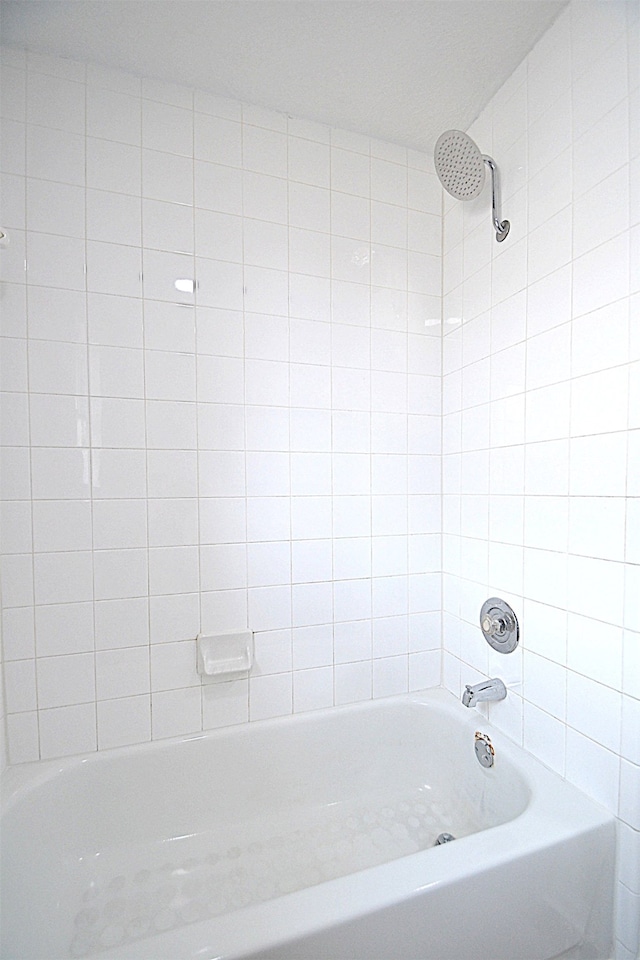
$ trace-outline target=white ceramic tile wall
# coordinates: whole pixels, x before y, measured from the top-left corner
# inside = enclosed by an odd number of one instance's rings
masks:
[[[512,221],[511,233],[503,247],[493,240],[486,197],[463,205],[446,197],[444,239],[444,678],[455,693],[481,675],[501,675],[510,687],[508,699],[489,708],[492,720],[530,751],[619,816],[617,957],[626,960],[638,956],[640,931],[640,615],[640,499],[640,366],[638,153],[640,141],[637,3],[571,3],[469,130],[484,152],[494,155],[502,174],[503,214]],[[522,622],[522,642],[517,653],[507,658],[489,651],[476,625],[482,600],[494,594],[512,602]]]
[[[9,761],[16,762],[104,748],[395,693],[440,683],[440,331],[441,193],[429,161],[419,153],[220,98],[79,64],[3,50],[3,209],[12,244],[0,254],[3,285],[3,626]],[[249,681],[201,686],[195,667],[195,635],[248,627],[256,631],[256,666]],[[179,278],[197,280],[195,295],[174,289]]]

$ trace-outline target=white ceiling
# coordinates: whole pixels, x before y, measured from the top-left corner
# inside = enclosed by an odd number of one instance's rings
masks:
[[[53,55],[93,61],[140,75],[184,84],[431,152],[438,135],[447,128],[466,129],[555,18],[568,0],[2,0],[2,41]]]

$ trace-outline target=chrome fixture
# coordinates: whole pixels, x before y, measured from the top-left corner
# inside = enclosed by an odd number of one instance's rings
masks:
[[[492,767],[494,762],[495,752],[490,740],[486,734],[476,731],[475,736],[475,753],[479,763],[486,768]]]
[[[467,684],[462,696],[462,702],[465,707],[474,707],[480,702],[493,701],[497,701],[505,699],[507,695],[507,690],[502,680],[496,678],[482,681],[472,686]]]
[[[482,191],[485,181],[485,165],[490,168],[492,184],[492,216],[497,242],[503,242],[510,230],[510,222],[499,218],[498,209],[499,178],[496,164],[490,156],[482,154],[473,140],[464,132],[457,130],[448,130],[438,138],[435,146],[434,157],[436,172],[443,186],[454,198],[465,201],[475,199]]]
[[[519,640],[519,625],[514,611],[507,603],[499,598],[489,598],[482,606],[480,614],[480,625],[486,641],[495,650],[501,653],[510,653],[517,647]]]
[[[438,835],[434,845],[441,845],[449,842],[455,840],[455,838],[452,834],[444,832]]]

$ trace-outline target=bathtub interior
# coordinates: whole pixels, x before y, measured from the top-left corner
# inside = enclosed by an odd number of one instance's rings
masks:
[[[25,769],[8,800],[3,833],[3,870],[6,874],[5,912],[9,914],[7,937],[27,956],[38,956],[43,943],[58,956],[89,956],[104,949],[249,906],[431,848],[442,831],[461,838],[514,819],[528,806],[530,787],[513,763],[503,757],[490,772],[475,762],[473,727],[455,722],[450,714],[420,701],[391,701],[266,723],[191,739],[141,747],[41,767],[36,783]]]

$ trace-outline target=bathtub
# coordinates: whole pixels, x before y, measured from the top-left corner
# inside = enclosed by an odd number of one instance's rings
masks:
[[[2,834],[2,959],[59,960],[82,957],[189,960],[525,960],[605,958],[610,955],[613,884],[614,818],[522,751],[474,711],[463,708],[447,691],[431,691],[248,725],[180,739],[10,768],[3,782]],[[476,729],[489,736],[495,752],[495,764],[486,770],[473,752]],[[454,840],[433,846],[441,833],[453,834]]]

